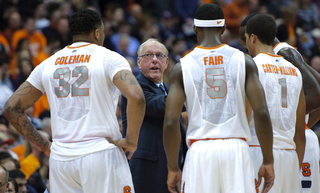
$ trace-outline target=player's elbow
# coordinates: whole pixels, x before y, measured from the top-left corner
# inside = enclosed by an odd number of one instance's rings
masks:
[[[172,127],[173,129],[176,123],[178,121],[176,120],[171,116],[166,115],[166,117],[165,117],[163,125],[164,131],[172,131]]]
[[[302,146],[304,147],[306,143],[305,131],[303,129],[303,132],[296,131],[294,138],[294,142],[296,143],[296,146]]]
[[[256,110],[254,110],[254,116],[259,119],[262,120],[267,121],[265,120],[270,120],[270,117],[269,112],[267,108],[260,108]]]
[[[133,103],[139,106],[145,106],[145,97],[142,91],[143,90],[138,90],[135,92],[133,92],[128,95],[130,96],[127,96],[128,103],[132,102]]]
[[[4,106],[3,108],[3,112],[2,112],[4,116],[8,119],[9,119],[9,118],[12,114],[15,109],[16,108],[11,108],[11,106],[9,102],[10,101],[7,101]]]

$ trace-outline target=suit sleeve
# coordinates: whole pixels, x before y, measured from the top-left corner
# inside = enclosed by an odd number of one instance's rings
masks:
[[[144,83],[139,82],[142,89],[144,93],[146,101],[146,110],[145,115],[151,117],[159,118],[164,117],[166,100],[167,96],[163,94],[160,95],[153,92],[153,89],[148,85]]]

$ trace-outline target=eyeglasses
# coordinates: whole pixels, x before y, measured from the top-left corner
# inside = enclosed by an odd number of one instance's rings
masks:
[[[154,57],[155,55],[157,59],[161,60],[167,57],[166,55],[162,54],[145,54],[138,57],[143,57],[147,59],[152,60]]]
[[[0,181],[0,187],[1,187],[7,184],[8,182],[8,181],[2,184]]]

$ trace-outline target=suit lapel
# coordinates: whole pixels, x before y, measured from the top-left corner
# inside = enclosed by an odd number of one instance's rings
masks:
[[[140,72],[138,76],[137,75],[137,80],[142,82],[150,86],[154,89],[157,94],[164,94],[162,90],[153,82],[148,79]],[[165,84],[165,88],[168,94],[168,85]]]

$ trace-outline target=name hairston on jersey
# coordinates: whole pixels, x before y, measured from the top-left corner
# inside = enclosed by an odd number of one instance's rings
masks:
[[[55,64],[56,65],[64,65],[78,63],[89,63],[89,62],[91,55],[85,55],[84,54],[80,55],[66,56],[59,57],[56,59]]]

